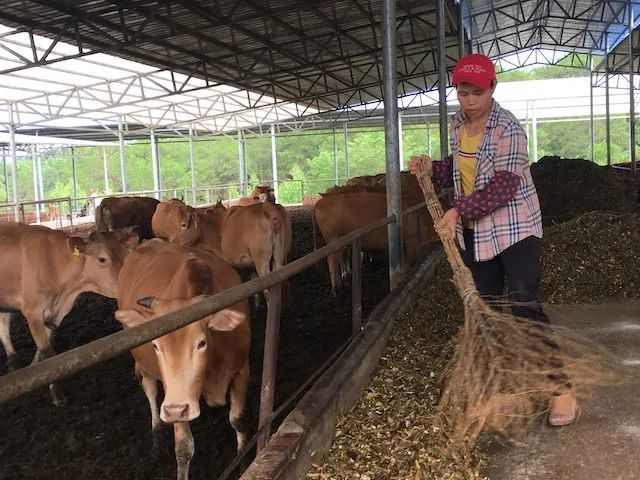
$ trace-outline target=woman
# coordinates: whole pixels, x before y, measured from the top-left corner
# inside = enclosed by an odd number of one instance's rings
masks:
[[[454,69],[452,83],[456,90],[461,109],[453,116],[451,124],[451,144],[452,156],[435,163],[427,156],[411,157],[410,169],[413,174],[419,162],[431,173],[435,184],[441,187],[453,186],[455,197],[451,207],[436,225],[436,230],[448,228],[458,239],[464,250],[464,261],[471,270],[479,293],[489,299],[502,296],[505,282],[514,315],[546,323],[550,322],[539,303],[540,261],[540,247],[542,232],[541,212],[536,190],[530,173],[526,135],[513,114],[503,108],[492,98],[497,82],[494,65],[485,55],[472,54],[461,58]],[[561,374],[553,377],[558,386],[551,400],[549,423],[554,426],[568,425],[576,419],[577,403],[566,376]]]

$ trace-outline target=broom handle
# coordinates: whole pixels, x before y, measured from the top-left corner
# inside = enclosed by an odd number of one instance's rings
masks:
[[[418,164],[416,174],[417,180],[423,192],[428,210],[431,215],[434,222],[440,221],[444,214],[443,210],[434,188],[430,175],[422,166]],[[447,259],[454,273],[467,268],[464,263],[458,248],[448,228],[444,228],[437,232],[441,240],[446,253]]]

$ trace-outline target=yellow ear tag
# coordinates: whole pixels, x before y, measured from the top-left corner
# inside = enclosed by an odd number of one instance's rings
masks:
[[[76,257],[80,257],[80,252],[78,248],[74,246],[73,251],[73,255]]]

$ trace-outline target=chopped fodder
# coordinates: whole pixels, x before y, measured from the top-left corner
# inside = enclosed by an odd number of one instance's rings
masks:
[[[640,214],[625,214],[602,212],[590,212],[561,224],[545,229],[542,241],[542,268],[541,287],[543,300],[550,303],[594,303],[615,298],[640,298]]]

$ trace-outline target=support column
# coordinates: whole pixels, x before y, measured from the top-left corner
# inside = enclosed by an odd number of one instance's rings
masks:
[[[118,128],[119,150],[120,163],[121,175],[121,187],[123,193],[127,193],[128,189],[127,190],[126,168],[125,164],[124,141],[123,126],[121,117],[119,117]]]
[[[345,163],[346,167],[345,175],[347,179],[350,177],[349,153],[348,142],[348,126],[347,122],[343,122],[344,137],[344,141]]]
[[[436,0],[436,9],[437,13],[436,17],[438,54],[438,80],[439,102],[439,116],[440,138],[440,157],[443,158],[448,155],[448,121],[447,108],[446,89],[448,81],[446,61],[445,26],[445,0]]]
[[[241,188],[241,195],[245,197],[248,195],[248,176],[246,164],[245,149],[245,144],[244,135],[241,129],[238,133],[238,143],[239,165],[239,173]]]
[[[41,155],[37,155],[37,171],[38,179],[39,193],[39,197],[42,201],[45,197],[44,192],[43,180],[42,171],[42,159]],[[39,135],[37,131],[36,132],[36,137],[40,136]]]
[[[399,154],[399,170],[402,171],[403,167],[403,161],[404,157],[403,148],[403,132],[402,115],[402,111],[398,111],[398,132]]]
[[[338,167],[337,156],[337,145],[336,132],[335,125],[332,129],[333,141],[333,150],[334,172],[334,185],[338,185],[339,183]]]
[[[401,201],[400,194],[399,147],[397,78],[396,11],[396,0],[383,0],[383,84],[384,117],[385,127],[386,177],[387,188],[386,192],[387,204],[387,216],[396,216],[396,222],[389,224],[388,229],[389,263],[390,290],[394,288],[400,281],[403,266]],[[439,4],[445,0],[438,0]]]
[[[12,170],[13,190],[14,214],[14,218],[17,223],[19,220],[19,193],[18,188],[17,163],[15,133],[15,127],[12,122],[9,126],[9,143],[11,163]],[[9,105],[10,113],[10,120],[13,121],[12,105]]]
[[[3,158],[4,183],[5,185],[5,203],[9,203],[8,181],[7,169],[6,160],[6,152],[3,147],[2,160]]]
[[[73,186],[73,194],[74,198],[78,198],[77,172],[75,153],[74,147],[72,145],[71,150],[72,174]]]
[[[189,138],[188,136],[189,144],[189,148],[190,168],[191,176],[192,198],[192,202],[195,207],[197,203],[196,192],[196,180],[195,161],[195,157],[193,137],[193,126],[191,123],[189,126]]]
[[[272,177],[272,187],[274,191],[274,195],[277,200],[279,200],[279,188],[278,179],[277,156],[277,146],[275,130],[275,126],[273,123],[271,126],[271,155]]]
[[[605,105],[606,109],[605,113],[606,129],[606,145],[607,165],[611,167],[611,143],[610,120],[610,99],[609,76],[610,75],[609,68],[609,55],[607,52],[605,59],[606,63],[605,76]]]
[[[108,164],[107,158],[106,147],[103,147],[102,150],[103,163],[104,185],[104,192],[105,196],[108,194],[109,190]]]
[[[538,161],[538,154],[537,133],[537,124],[536,107],[535,100],[532,100],[532,139],[533,159],[534,163]]]
[[[161,189],[160,168],[159,162],[158,147],[157,141],[154,130],[151,128],[150,132],[152,163],[153,182],[154,188],[154,195],[156,199],[161,200],[161,194],[159,190]]]
[[[37,158],[38,154],[37,149],[37,144],[31,145],[32,163],[32,175],[34,190],[34,200],[36,201],[40,200],[39,192],[38,179]],[[41,216],[40,218],[41,211],[40,204],[35,203],[36,222],[40,224]]]
[[[464,6],[465,0],[460,0],[458,6],[458,55],[460,59],[465,55],[464,24]]]
[[[589,84],[590,98],[590,141],[591,161],[595,163],[595,143],[594,136],[595,138],[594,123],[594,108],[593,85],[593,56],[591,53],[589,56],[590,86]]]
[[[634,26],[634,13],[633,4],[630,0],[628,7],[629,12],[628,19],[629,34],[628,38],[629,62],[629,116],[629,132],[630,154],[631,168],[635,173],[636,165],[636,137],[635,126],[636,122],[635,117],[634,72],[633,36]]]
[[[428,120],[427,119],[426,126],[426,131],[427,151],[427,155],[430,156],[431,156],[432,152],[431,150],[430,135],[430,124]]]

